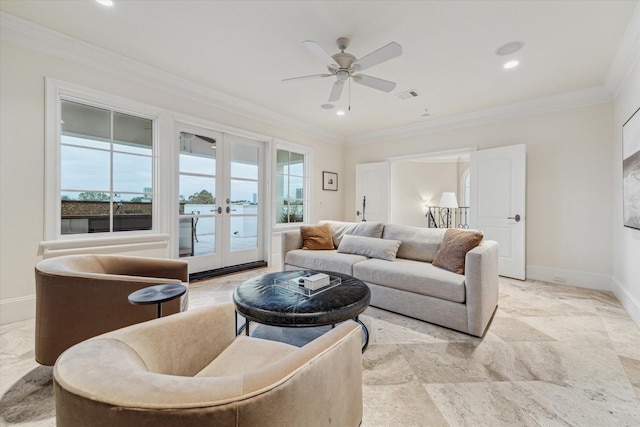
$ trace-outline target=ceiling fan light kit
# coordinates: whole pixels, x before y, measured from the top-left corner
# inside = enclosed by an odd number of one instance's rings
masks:
[[[303,45],[327,66],[329,73],[311,75],[285,79],[282,81],[302,80],[316,78],[322,78],[334,76],[336,78],[329,95],[328,102],[335,102],[340,99],[345,82],[352,80],[356,83],[385,92],[391,92],[395,87],[397,83],[366,75],[359,72],[402,55],[402,48],[398,43],[392,42],[359,59],[349,53],[345,52],[350,42],[349,38],[341,37],[336,42],[340,52],[330,56],[316,41],[304,41]]]

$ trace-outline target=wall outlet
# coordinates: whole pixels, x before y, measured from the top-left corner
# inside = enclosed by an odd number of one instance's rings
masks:
[[[553,279],[551,279],[555,282],[561,283],[565,283],[566,281],[566,277],[562,276],[553,276]]]

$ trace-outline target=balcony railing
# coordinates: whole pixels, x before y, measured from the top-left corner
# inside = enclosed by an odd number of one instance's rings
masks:
[[[426,215],[427,219],[427,228],[454,228],[469,229],[469,207],[445,208],[430,206],[427,211]]]

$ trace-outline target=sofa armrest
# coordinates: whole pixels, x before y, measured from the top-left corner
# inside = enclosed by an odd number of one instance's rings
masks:
[[[281,266],[282,270],[285,270],[286,260],[286,256],[287,252],[297,249],[301,249],[303,246],[303,241],[300,229],[294,230],[289,230],[281,232]]]
[[[486,239],[482,244],[473,249],[466,254],[465,263],[466,300],[468,317],[468,329],[470,334],[477,336],[482,336],[497,306],[499,285],[498,270],[498,242]]]

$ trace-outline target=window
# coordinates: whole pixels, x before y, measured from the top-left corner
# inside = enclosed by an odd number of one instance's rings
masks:
[[[306,193],[308,177],[305,154],[300,153],[283,149],[277,149],[276,160],[276,185],[275,204],[276,208],[275,217],[276,224],[303,223],[305,219],[305,209],[307,205],[308,197]]]
[[[60,203],[60,235],[95,233],[105,233],[152,229],[154,120],[114,110],[65,99],[60,99],[60,182],[59,193]]]

